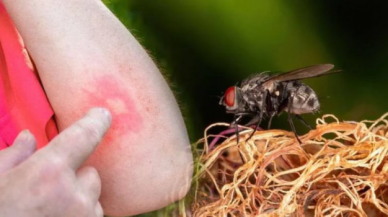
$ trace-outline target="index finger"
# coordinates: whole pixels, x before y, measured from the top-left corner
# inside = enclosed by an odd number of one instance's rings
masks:
[[[42,149],[40,154],[42,155],[43,159],[54,159],[66,164],[75,170],[89,157],[100,142],[110,126],[111,120],[111,115],[106,109],[98,108],[93,108],[85,116],[62,132],[51,141],[46,147]]]

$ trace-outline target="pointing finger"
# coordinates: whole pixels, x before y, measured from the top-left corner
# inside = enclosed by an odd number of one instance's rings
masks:
[[[56,137],[42,150],[40,154],[43,155],[41,159],[52,159],[66,164],[75,170],[88,158],[102,139],[109,127],[111,122],[111,115],[106,109],[98,108],[90,110],[84,117],[63,131]]]

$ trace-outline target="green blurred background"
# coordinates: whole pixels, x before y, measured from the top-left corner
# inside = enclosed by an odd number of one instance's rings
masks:
[[[280,72],[321,63],[334,63],[337,69],[344,70],[339,74],[305,80],[317,93],[321,97],[330,97],[321,100],[322,114],[303,116],[311,125],[315,125],[315,119],[327,113],[333,113],[341,120],[351,120],[376,119],[388,110],[388,60],[388,1],[313,1],[301,0],[297,1],[275,0],[268,1],[186,0],[142,1],[138,0],[105,0],[106,4],[137,38],[153,57],[172,87],[179,101],[189,132],[191,142],[197,141],[203,134],[203,129],[213,122],[232,122],[232,116],[226,115],[222,106],[218,105],[219,98],[226,89],[253,73],[268,71]],[[273,120],[273,128],[290,129],[285,114]],[[296,120],[297,130],[300,134],[308,130]]]

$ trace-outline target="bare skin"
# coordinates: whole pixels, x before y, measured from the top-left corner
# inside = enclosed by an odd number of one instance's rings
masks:
[[[92,167],[83,167],[80,171],[76,171],[89,156],[97,146],[110,125],[111,119],[109,112],[101,109],[92,109],[87,115],[65,130],[48,144],[47,146],[34,153],[36,146],[36,141],[32,134],[26,131],[20,133],[11,147],[0,152],[0,216],[38,217],[45,216],[70,216],[103,217],[103,211],[98,199],[100,195],[101,185],[100,179],[96,170]]]
[[[151,59],[131,34],[99,0],[2,0],[5,6],[20,33],[35,64],[47,95],[55,113],[59,131],[62,131],[73,123],[92,107],[106,107],[112,112],[112,126],[101,144],[84,165],[96,168],[100,175],[102,183],[102,189],[100,201],[106,214],[117,216],[132,215],[158,209],[182,198],[189,189],[192,172],[192,157],[185,125],[175,99],[164,79]]]

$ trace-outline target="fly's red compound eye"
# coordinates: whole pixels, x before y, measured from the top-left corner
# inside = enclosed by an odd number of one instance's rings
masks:
[[[235,100],[235,87],[233,86],[231,87],[230,87],[226,90],[225,95],[225,102],[227,106],[232,107],[234,106]]]

